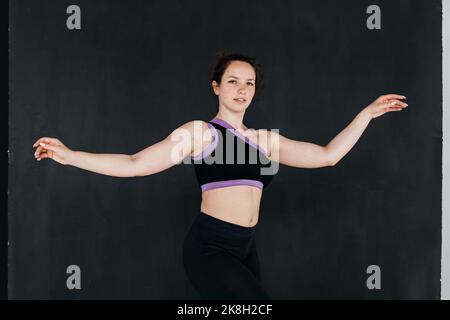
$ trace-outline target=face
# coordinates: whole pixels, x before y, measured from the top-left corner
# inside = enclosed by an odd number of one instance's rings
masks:
[[[216,81],[212,81],[213,88],[216,95],[218,96],[220,104],[234,111],[241,111],[246,109],[250,104],[255,93],[255,86],[256,76],[255,71],[249,63],[241,61],[232,61],[228,66],[222,76],[221,82],[220,86]]]

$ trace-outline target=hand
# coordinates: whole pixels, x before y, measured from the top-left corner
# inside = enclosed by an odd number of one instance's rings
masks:
[[[65,165],[69,163],[69,160],[73,153],[73,151],[66,147],[59,139],[47,137],[42,137],[36,141],[33,145],[33,147],[38,146],[35,152],[35,157],[39,162],[43,158],[50,158],[59,163]]]
[[[368,106],[364,109],[371,115],[372,118],[376,118],[382,115],[387,112],[396,111],[401,111],[409,105],[399,100],[400,99],[405,99],[406,97],[401,95],[393,94],[389,94],[387,95],[383,95],[378,98]]]

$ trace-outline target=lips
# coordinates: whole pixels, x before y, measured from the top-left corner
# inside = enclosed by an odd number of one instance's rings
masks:
[[[233,100],[240,102],[244,102],[247,100],[244,98],[236,98]]]

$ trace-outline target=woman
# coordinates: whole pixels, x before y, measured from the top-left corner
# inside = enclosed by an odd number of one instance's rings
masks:
[[[390,94],[381,96],[361,111],[348,126],[325,146],[289,139],[274,131],[268,130],[251,130],[243,124],[244,115],[261,83],[261,69],[254,59],[240,54],[223,51],[218,56],[212,70],[212,88],[218,99],[218,112],[211,121],[194,120],[186,123],[176,129],[166,138],[133,155],[117,154],[96,154],[71,150],[56,138],[42,137],[32,146],[37,148],[34,154],[38,161],[44,158],[50,158],[57,162],[102,174],[119,177],[147,176],[165,170],[190,156],[202,190],[201,208],[184,240],[183,259],[186,274],[202,298],[216,299],[269,299],[268,295],[261,285],[259,263],[254,236],[255,227],[258,221],[262,190],[270,183],[273,171],[262,172],[274,163],[303,168],[317,168],[335,165],[355,144],[371,120],[391,111],[400,111],[407,107],[404,95]],[[252,152],[257,161],[250,161]],[[226,158],[234,161],[222,161]]]

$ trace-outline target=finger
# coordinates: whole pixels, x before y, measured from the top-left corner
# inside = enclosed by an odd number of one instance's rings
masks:
[[[386,109],[394,108],[394,106],[398,103],[395,101],[387,101],[389,102],[385,102],[381,104],[382,108],[388,108]]]
[[[38,145],[42,142],[44,143],[57,145],[59,144],[59,140],[55,138],[47,137],[43,137],[39,139],[33,144],[33,148],[34,147]]]
[[[49,150],[42,148],[38,154],[37,153],[37,158],[41,157],[41,156],[46,154],[50,151]]]
[[[45,148],[49,150],[55,151],[58,150],[59,147],[57,146],[51,145],[47,143],[41,142],[40,145]]]
[[[38,139],[33,145],[33,147],[37,147],[35,146],[39,145],[40,139]]]
[[[39,138],[33,145],[33,147],[34,147],[38,146],[41,142],[45,142],[49,143],[48,139],[49,140],[51,138],[46,137],[41,137],[43,138]],[[48,141],[45,141],[43,140],[45,139]]]
[[[37,157],[38,157],[42,150],[42,148],[40,145],[36,150],[34,154],[36,158]]]
[[[36,159],[39,160],[47,154],[46,150],[44,150],[42,151],[37,154],[35,154]]]
[[[388,94],[386,95],[381,95],[376,101],[380,103],[384,103],[387,102],[392,99],[405,99],[406,97],[401,95],[393,94]]]
[[[395,100],[391,100],[388,102],[394,103],[394,105],[402,106],[403,107],[407,107],[408,105],[408,104],[398,100],[393,99]]]
[[[49,157],[47,153],[43,152],[45,153],[41,153],[37,159],[39,161],[44,158],[45,158]]]
[[[387,109],[388,112],[395,111],[399,111],[403,110],[403,108],[391,107]]]
[[[385,94],[387,95],[383,95],[384,99],[389,99],[387,100],[394,99],[405,99],[406,97],[406,96],[395,94]]]

